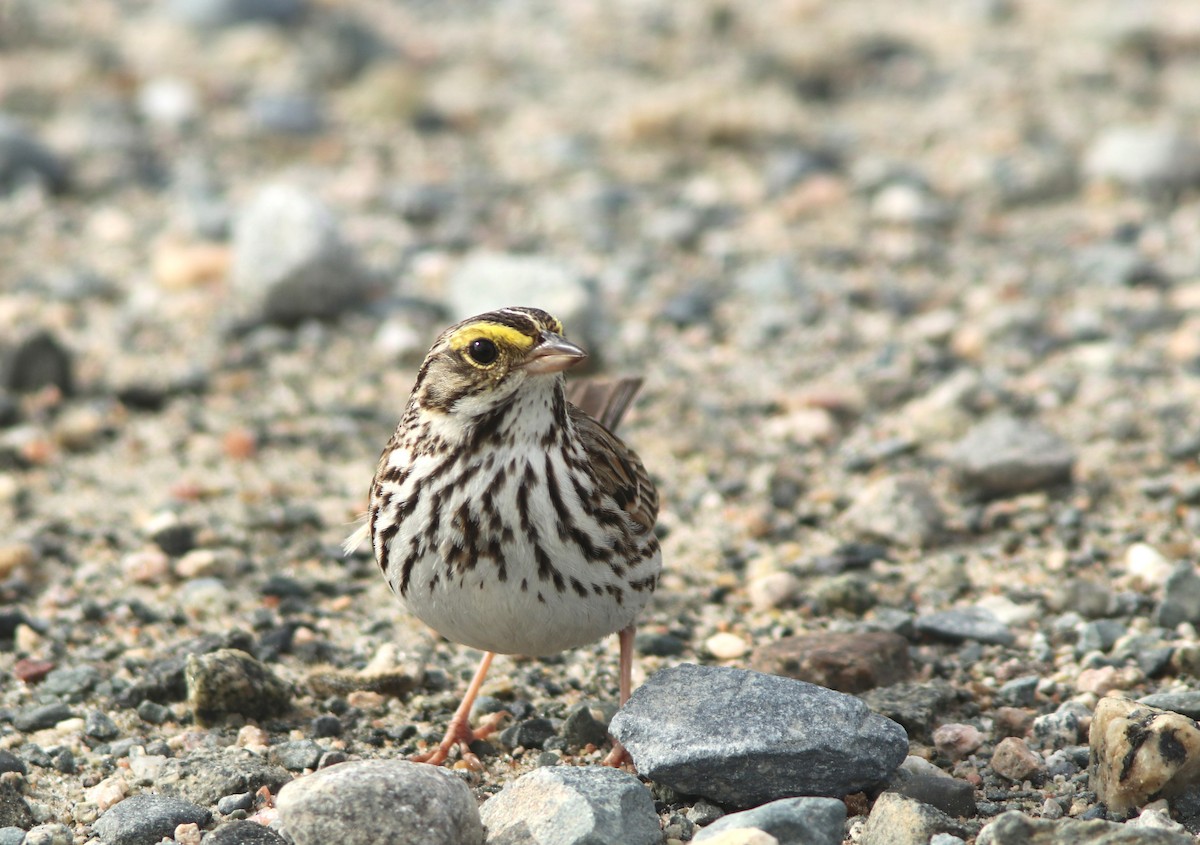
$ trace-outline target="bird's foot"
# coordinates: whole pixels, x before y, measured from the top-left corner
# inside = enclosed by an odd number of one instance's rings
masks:
[[[457,715],[449,724],[445,735],[440,744],[430,751],[410,757],[410,761],[438,765],[446,761],[455,747],[459,748],[459,761],[474,771],[482,771],[484,767],[476,754],[470,750],[470,745],[477,740],[484,739],[496,731],[503,719],[510,714],[503,711],[488,715],[476,729],[472,730],[465,715],[461,720]]]
[[[630,769],[636,771],[634,764],[630,755],[623,745],[614,738],[612,741],[613,745],[612,750],[602,761],[601,765],[617,768],[624,768],[627,764]]]

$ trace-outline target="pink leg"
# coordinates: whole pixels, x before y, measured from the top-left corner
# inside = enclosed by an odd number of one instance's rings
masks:
[[[632,623],[618,633],[620,649],[619,668],[620,673],[619,684],[619,702],[622,707],[628,700],[632,691],[632,675],[633,653],[636,625]],[[603,765],[615,767],[619,767],[627,763],[632,766],[632,761],[628,753],[617,740],[613,738],[613,748],[603,761]]]
[[[460,746],[462,758],[477,767],[481,767],[477,758],[468,749],[469,743],[494,731],[494,725],[476,732],[469,727],[469,717],[471,709],[478,695],[495,654],[491,652],[485,652],[478,668],[461,702],[449,724],[445,736],[437,748],[430,752],[410,757],[412,761],[439,765],[446,760],[451,749],[456,745]]]

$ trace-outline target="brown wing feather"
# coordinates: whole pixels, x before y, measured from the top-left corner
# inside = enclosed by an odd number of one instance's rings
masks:
[[[638,456],[603,424],[602,420],[611,420],[614,427],[624,414],[641,384],[641,379],[623,379],[616,382],[585,381],[572,383],[568,395],[571,402],[568,407],[577,432],[585,445],[592,469],[598,477],[601,487],[611,491],[635,523],[646,533],[653,530],[658,511],[657,492]],[[576,397],[591,407],[587,408],[575,403]],[[598,420],[590,412],[593,408],[597,411]]]

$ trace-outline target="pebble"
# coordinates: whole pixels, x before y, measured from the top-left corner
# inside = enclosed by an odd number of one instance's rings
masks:
[[[291,184],[278,183],[263,188],[239,213],[234,223],[233,258],[229,288],[235,311],[241,319],[293,324],[309,318],[328,319],[361,303],[373,283],[339,233],[338,223],[329,208],[314,196]]]
[[[1070,481],[1075,460],[1074,450],[1066,441],[1040,424],[1007,416],[996,416],[975,425],[952,449],[948,458],[961,486],[986,497],[998,497],[1042,489]]]
[[[1130,188],[1149,191],[1176,190],[1200,180],[1200,144],[1173,127],[1125,125],[1106,128],[1092,143],[1084,154],[1083,169],[1088,179],[1114,182]]]
[[[891,685],[908,679],[913,673],[908,641],[900,635],[885,631],[870,631],[861,633],[842,633],[832,632],[788,637],[757,647],[751,657],[751,667],[758,671],[797,679],[847,693],[856,694],[872,688]]]
[[[169,15],[182,23],[197,29],[220,29],[253,22],[265,22],[286,24],[298,21],[308,7],[307,0],[169,0],[166,6]]]
[[[749,650],[750,646],[743,638],[729,632],[720,632],[709,637],[704,641],[704,646],[707,652],[717,659],[728,660],[742,658]]]
[[[663,837],[650,791],[632,774],[603,767],[579,767],[559,766],[541,768],[522,776],[484,803],[479,815],[487,829],[489,845],[584,845],[595,842],[619,842],[623,845],[658,845]]]
[[[748,828],[760,830],[770,835],[782,845],[841,845],[846,817],[846,805],[838,799],[815,797],[795,797],[769,802],[753,809],[727,815],[701,830],[691,841],[710,843],[720,841],[719,837],[725,832]]]
[[[1030,675],[1013,679],[1004,683],[997,691],[997,700],[1007,705],[1020,708],[1025,707],[1032,707],[1035,703],[1038,686],[1042,679],[1036,675]]]
[[[942,509],[927,483],[919,479],[910,477],[888,477],[875,482],[858,494],[853,503],[840,519],[841,524],[861,538],[895,544],[906,547],[921,548],[933,545],[943,532],[945,519]]]
[[[205,835],[202,841],[205,845],[288,845],[287,841],[275,831],[256,822],[247,820],[233,820],[219,826]]]
[[[520,721],[511,725],[500,734],[499,740],[502,745],[509,749],[520,747],[528,749],[541,749],[549,738],[555,735],[555,728],[549,720],[544,718],[534,718]]]
[[[1018,783],[1032,778],[1043,770],[1044,766],[1040,757],[1030,749],[1024,738],[1014,737],[1006,737],[997,744],[992,755],[991,762],[993,770],[1001,776]]]
[[[702,840],[712,845],[780,845],[779,840],[764,831],[752,828],[742,828],[720,831],[708,839]]]
[[[1194,720],[1200,720],[1200,691],[1188,690],[1189,691],[1155,693],[1138,698],[1139,703],[1161,710],[1175,712]]]
[[[939,681],[927,683],[905,682],[866,691],[861,697],[873,711],[897,722],[914,738],[929,737],[935,718],[941,717],[958,695],[949,684]]]
[[[60,701],[56,701],[21,711],[13,720],[14,727],[23,732],[31,732],[53,727],[58,723],[70,718],[74,715],[69,705]]]
[[[68,189],[70,172],[69,164],[13,118],[0,112],[0,194],[9,193],[26,184],[39,184],[51,193],[60,193]]]
[[[254,719],[269,717],[286,711],[291,705],[291,691],[267,666],[239,649],[220,649],[208,654],[188,656],[185,671],[188,704],[198,724],[209,725],[220,722],[228,715],[235,714]]]
[[[588,745],[601,746],[607,739],[607,725],[594,717],[591,710],[588,706],[581,704],[572,709],[564,720],[560,732],[567,750],[578,750]]]
[[[1091,714],[1087,707],[1076,701],[1067,701],[1062,704],[1052,713],[1042,715],[1035,718],[1032,727],[1033,735],[1042,747],[1057,749],[1075,745],[1080,741],[1085,720],[1090,721]]]
[[[325,749],[317,743],[311,740],[294,740],[270,746],[269,761],[288,770],[298,772],[307,769],[316,769]]]
[[[1163,599],[1156,608],[1154,614],[1155,624],[1167,628],[1173,628],[1183,622],[1200,623],[1200,576],[1191,562],[1182,562],[1174,568],[1163,586]]]
[[[235,747],[217,751],[198,749],[187,754],[165,760],[155,785],[164,792],[174,794],[203,806],[211,806],[227,795],[246,792],[253,793],[265,787],[274,794],[285,784],[292,780],[292,776],[286,769],[266,763],[261,754]]]
[[[1015,641],[1012,632],[989,611],[980,607],[965,607],[919,615],[914,622],[914,627],[917,632],[934,638],[951,642],[975,641],[988,644],[1010,645]]]
[[[184,800],[170,796],[142,793],[128,798],[113,806],[102,814],[93,827],[105,845],[141,845],[172,837],[178,825],[192,823],[204,826],[210,821],[211,814],[208,810]]]
[[[275,801],[284,831],[295,845],[324,845],[335,841],[344,845],[375,845],[383,835],[393,842],[420,842],[424,845],[483,845],[484,835],[478,808],[469,788],[462,780],[442,768],[399,760],[348,761],[289,782],[279,792]]]
[[[23,845],[27,831],[20,827],[12,826],[0,827],[0,845]]]
[[[247,104],[248,115],[253,124],[266,132],[284,135],[304,136],[317,134],[323,129],[326,123],[320,101],[307,93],[295,91],[263,91],[252,94]]]
[[[976,816],[977,810],[975,798],[975,787],[968,781],[953,777],[947,773],[935,769],[936,774],[921,772],[914,773],[902,767],[889,785],[889,790],[935,808],[951,817],[963,818]]]
[[[940,726],[933,731],[932,737],[936,748],[952,760],[964,759],[982,745],[984,737],[980,731],[972,725],[953,723],[948,723]]]
[[[1173,571],[1174,565],[1154,547],[1146,543],[1133,543],[1126,551],[1123,562],[1126,574],[1132,581],[1133,586],[1148,591],[1163,586]]]
[[[64,396],[73,393],[75,377],[73,355],[49,330],[35,329],[31,331],[19,332],[5,331],[6,337],[0,340],[0,388],[17,394],[34,392],[47,387],[57,388]],[[0,172],[4,168],[0,162]]]
[[[885,791],[875,801],[862,834],[861,845],[927,845],[936,833],[966,834],[965,828],[960,823],[934,807],[895,792]]]
[[[788,605],[801,592],[803,585],[800,579],[790,572],[782,571],[768,573],[752,579],[746,584],[746,594],[752,609],[756,611],[763,611]]]
[[[1195,839],[1188,834],[1171,831],[1152,831],[1144,830],[1133,832],[1125,825],[1101,820],[1051,819],[1034,819],[1014,810],[1000,815],[980,831],[975,845],[1076,845],[1186,845],[1195,845]]]
[[[534,303],[563,322],[569,335],[582,344],[591,357],[600,357],[607,333],[604,313],[594,288],[585,277],[560,261],[546,256],[480,252],[467,257],[447,281],[446,301],[454,319],[462,319],[496,308]]]
[[[641,686],[610,723],[610,731],[628,750],[641,774],[684,793],[700,795],[722,803],[745,808],[780,798],[807,795],[847,795],[886,781],[907,754],[908,739],[900,725],[868,711],[860,699],[794,680],[733,668],[682,664],[656,673]]]
[[[73,845],[74,839],[71,829],[61,823],[49,823],[35,826],[26,833],[22,845]]]
[[[1090,728],[1089,744],[1095,765],[1090,774],[1089,786],[1112,813],[1121,814],[1144,805],[1153,797],[1171,797],[1194,786],[1200,774],[1200,727],[1193,719],[1125,699],[1105,697],[1096,705]]]
[[[12,775],[0,779],[0,827],[18,827],[27,830],[36,822],[29,804],[20,792],[25,783],[23,779],[12,780]]]

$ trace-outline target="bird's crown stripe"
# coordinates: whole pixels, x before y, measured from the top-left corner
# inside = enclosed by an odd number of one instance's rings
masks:
[[[473,323],[458,330],[447,341],[449,347],[456,351],[461,350],[472,341],[484,337],[498,343],[521,349],[528,349],[533,346],[536,338],[520,330],[497,323],[487,322],[483,323]]]

